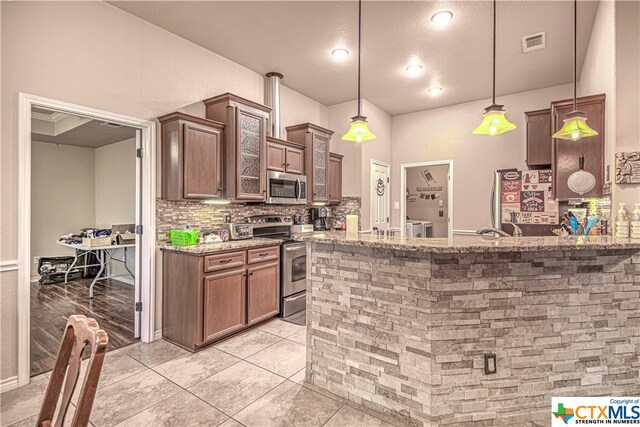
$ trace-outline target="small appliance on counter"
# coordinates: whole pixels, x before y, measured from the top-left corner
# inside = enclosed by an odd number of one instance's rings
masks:
[[[245,223],[223,223],[220,227],[220,235],[228,234],[230,240],[240,240],[249,239],[253,238],[253,225]]]
[[[310,218],[314,228],[314,230],[319,231],[325,231],[329,229],[327,223],[328,219],[331,215],[330,214],[330,209],[327,207],[322,207],[318,208],[310,208]]]
[[[292,226],[292,232],[295,233],[309,233],[314,231],[314,227],[313,224],[296,224]]]

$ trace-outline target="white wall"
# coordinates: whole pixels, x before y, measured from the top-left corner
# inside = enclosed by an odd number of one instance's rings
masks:
[[[17,93],[24,92],[142,118],[150,119],[221,93],[230,92],[259,102],[263,101],[264,79],[261,75],[103,2],[4,2],[0,3],[1,25],[1,133],[0,186],[2,197],[0,209],[1,261],[17,261],[17,206],[18,198]],[[2,309],[2,335],[0,339],[0,380],[17,374],[17,271],[0,272]],[[284,108],[282,124],[291,124],[301,116],[306,121],[322,124],[329,117],[325,106],[304,97],[294,97],[285,88],[283,97],[292,103]],[[161,310],[157,309],[159,326]]]
[[[615,111],[616,104],[615,97],[615,5],[613,1],[600,1],[589,44],[582,69],[579,75],[578,96],[584,96],[605,93],[606,97],[605,114],[605,136],[606,140],[605,165],[610,165],[613,157],[614,141],[616,140]],[[614,175],[613,165],[610,177]]]
[[[31,277],[38,276],[37,265],[33,263],[34,257],[49,256],[71,256],[73,251],[56,244],[59,237],[70,232],[77,232],[80,228],[93,226],[95,217],[94,188],[94,149],[39,142],[32,142],[32,187],[31,200],[32,206],[31,229]]]
[[[342,136],[349,130],[351,118],[357,114],[357,101],[351,101],[329,107],[329,128],[335,131],[330,150],[344,155],[343,166],[343,196],[357,195],[362,197],[361,220],[361,230],[367,230],[371,229],[370,208],[370,180],[371,160],[377,160],[391,164],[392,118],[388,113],[363,98],[362,103],[362,114],[367,117],[370,130],[376,134],[377,138],[360,144],[341,140]]]
[[[100,147],[94,150],[95,160],[95,226],[101,228],[110,228],[114,225],[135,224],[136,170],[136,139],[132,138],[124,141]],[[130,276],[122,264],[118,262],[112,262],[110,274],[114,276],[123,276],[119,279],[130,284],[134,283]],[[130,271],[135,271],[135,253],[133,249],[127,249],[127,264]],[[124,260],[124,249],[111,251],[114,258]]]
[[[393,154],[392,179],[399,183],[400,164],[425,161],[454,160],[454,203],[453,230],[475,230],[491,223],[489,205],[494,170],[502,168],[525,168],[526,126],[524,112],[549,107],[550,102],[571,96],[571,84],[544,89],[499,97],[497,102],[505,105],[508,119],[517,125],[517,129],[508,133],[494,137],[471,134],[472,130],[480,123],[485,107],[492,103],[490,99],[393,117]],[[393,185],[392,204],[405,194],[399,191],[399,185]],[[392,224],[397,227],[400,223],[400,210],[392,210]]]

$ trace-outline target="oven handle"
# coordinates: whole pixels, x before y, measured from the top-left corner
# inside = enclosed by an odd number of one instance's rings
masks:
[[[299,250],[303,248],[306,248],[306,243],[302,243],[298,244],[290,245],[285,245],[284,248],[286,252],[295,250]]]

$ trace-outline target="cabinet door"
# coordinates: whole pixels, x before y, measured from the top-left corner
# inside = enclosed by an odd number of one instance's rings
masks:
[[[291,147],[286,147],[286,172],[294,174],[304,175],[304,163],[305,162],[304,155],[304,150]]]
[[[330,155],[329,160],[329,193],[328,197],[330,202],[335,203],[340,203],[342,198],[342,158]]]
[[[280,283],[280,273],[279,262],[259,264],[248,269],[247,300],[247,310],[248,324],[252,325],[279,313]]]
[[[283,145],[267,142],[266,149],[267,165],[267,169],[280,172],[285,172],[287,160],[286,159],[286,149]]]
[[[579,197],[586,198],[602,197],[604,181],[604,149],[605,127],[605,95],[596,95],[578,98],[578,109],[586,113],[589,126],[598,132],[598,135],[581,139],[577,141],[553,139],[553,187],[556,199],[563,200]],[[568,189],[567,181],[570,175],[579,169],[578,160],[580,155],[584,155],[585,161],[584,169],[593,174],[596,180],[596,184],[593,190],[581,196]],[[562,127],[565,115],[573,109],[571,100],[552,103],[552,124],[554,133]]]
[[[526,161],[529,166],[542,166],[549,167],[552,162],[552,148],[551,125],[551,110],[549,109],[525,112],[527,124],[527,156]]]
[[[243,268],[234,270],[211,274],[204,276],[204,308],[203,312],[204,332],[203,341],[210,341],[232,333],[245,327],[246,307],[246,274]]]
[[[313,201],[328,201],[328,169],[329,141],[326,139],[314,134],[313,136],[312,151],[312,161],[313,171],[310,172],[313,174],[313,191],[312,196]]]
[[[237,184],[236,195],[236,199],[240,200],[261,201],[265,201],[266,189],[266,162],[263,148],[266,144],[265,123],[265,119],[261,116],[237,107],[237,173],[236,180]]]
[[[221,168],[222,164],[221,154],[222,142],[222,133],[218,130],[190,123],[184,123],[183,168],[183,192],[184,198],[201,199],[220,198],[222,194]]]

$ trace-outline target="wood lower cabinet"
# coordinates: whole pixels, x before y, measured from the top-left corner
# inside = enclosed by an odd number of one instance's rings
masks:
[[[159,118],[161,124],[162,168],[162,198],[170,200],[195,199],[218,199],[223,197],[222,153],[224,124],[176,112]]]
[[[267,122],[271,108],[229,93],[202,101],[205,105],[207,119],[215,120],[225,124],[225,136],[224,155],[225,173],[224,177],[227,197],[235,201],[245,201],[258,202],[266,200],[266,136]]]
[[[280,285],[280,245],[273,245],[243,250],[235,250],[205,255],[198,255],[169,251],[163,251],[163,338],[191,351],[196,351],[214,342],[275,316],[279,313]]]
[[[310,123],[304,123],[297,125],[287,127],[287,139],[305,145],[305,168],[307,180],[307,202],[329,202],[329,162],[330,142],[333,131],[321,127]]]
[[[598,135],[581,139],[577,141],[553,139],[552,161],[554,197],[562,201],[572,198],[598,198],[603,196],[604,176],[605,106],[606,96],[602,94],[577,98],[577,108],[587,114],[587,124],[593,129],[597,131]],[[584,155],[585,161],[584,169],[593,174],[596,180],[596,184],[593,190],[583,195],[579,195],[570,190],[567,183],[569,176],[579,169],[579,155]],[[572,99],[552,102],[551,107],[551,126],[554,133],[562,127],[565,115],[573,110]]]
[[[304,175],[305,169],[305,149],[304,145],[270,137],[267,137],[267,147],[266,151],[267,163],[267,169],[273,171],[290,173],[293,174]]]
[[[329,203],[341,203],[342,197],[342,162],[343,156],[339,154],[334,153],[330,153],[329,158],[329,196],[328,194]]]
[[[551,109],[547,109],[525,112],[526,124],[526,140],[527,144],[526,159],[527,165],[531,168],[550,168],[552,161],[552,152]]]
[[[275,262],[259,264],[248,268],[247,297],[247,321],[249,325],[252,325],[274,316],[279,313],[280,297],[280,264]]]
[[[243,268],[236,270],[224,271],[206,275],[204,279],[204,305],[203,310],[204,332],[204,341],[209,341],[229,334],[244,328],[246,315],[246,289],[245,282],[247,271]]]

